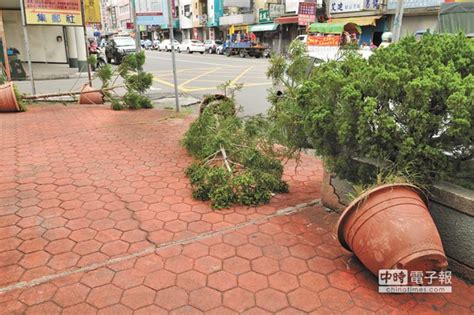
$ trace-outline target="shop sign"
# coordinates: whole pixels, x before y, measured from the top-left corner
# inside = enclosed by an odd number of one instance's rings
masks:
[[[330,35],[328,36],[308,36],[307,39],[307,46],[339,46],[339,45],[341,41],[341,36],[339,35]]]
[[[260,9],[259,12],[259,23],[268,23],[272,21],[269,14],[269,10],[265,9]]]
[[[379,9],[380,5],[382,0],[364,0],[364,10],[375,10]]]
[[[82,25],[81,0],[64,0],[60,1],[30,0],[23,0],[24,4],[26,20],[26,24],[33,25],[53,25],[74,26],[78,26]]]
[[[199,15],[199,19],[198,17],[199,23],[201,25],[206,25],[207,23],[208,18],[206,14],[202,14],[204,15]]]
[[[285,0],[285,12],[298,12],[298,10],[299,0]]]
[[[301,2],[299,3],[298,16],[298,24],[306,26],[316,21],[316,3],[314,2]]]
[[[270,18],[273,18],[281,16],[285,13],[284,5],[282,4],[269,4],[269,14]]]
[[[404,0],[404,8],[406,9],[415,8],[436,7],[440,6],[440,4],[444,1],[440,0]],[[388,0],[387,8],[390,10],[395,10],[397,6],[397,0]]]
[[[101,23],[101,16],[99,0],[85,0],[84,3],[85,20],[87,24],[92,24]]]
[[[363,7],[363,1],[366,1],[364,0],[331,0],[330,3],[330,13],[334,13],[353,12],[362,11]]]

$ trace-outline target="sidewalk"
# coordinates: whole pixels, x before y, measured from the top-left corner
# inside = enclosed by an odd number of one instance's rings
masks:
[[[80,76],[87,77],[87,72],[80,73],[77,68],[70,68],[68,64],[60,64],[32,63],[32,67],[35,80],[48,80],[63,79],[76,78]],[[29,69],[27,63],[23,63],[23,66],[27,74],[29,81]]]
[[[296,170],[294,162],[286,165],[284,175],[290,186],[290,193],[275,196],[268,205],[255,208],[239,207],[212,212],[208,204],[193,199],[188,181],[183,172],[192,160],[178,143],[194,117],[176,118],[163,110],[113,111],[106,106],[32,106],[24,113],[0,115],[0,164],[0,314],[145,314],[308,314],[340,313],[357,314],[443,313],[462,314],[474,312],[474,288],[455,278],[452,294],[384,295],[376,293],[376,280],[354,257],[339,246],[334,234],[337,215],[322,208],[318,202],[322,171],[321,161],[305,156]]]

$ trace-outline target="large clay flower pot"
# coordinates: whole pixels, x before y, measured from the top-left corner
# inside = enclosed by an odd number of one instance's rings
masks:
[[[79,104],[104,104],[103,95],[100,91],[98,91],[87,84],[86,84],[84,85],[83,85],[79,99]]]
[[[9,82],[0,86],[0,112],[16,112],[20,111],[20,108],[17,102],[13,87],[13,83]]]
[[[392,184],[380,186],[365,193],[351,203],[345,210],[338,221],[337,230],[339,242],[348,250],[352,251],[369,270],[377,276],[379,269],[405,269],[413,271],[443,270],[447,268],[447,261],[438,231],[428,210],[425,196],[417,187],[407,184]]]

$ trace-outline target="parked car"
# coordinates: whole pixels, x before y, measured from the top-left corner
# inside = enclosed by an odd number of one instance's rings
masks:
[[[205,52],[205,48],[203,43],[201,41],[197,40],[193,40],[187,39],[189,40],[184,40],[181,45],[179,45],[177,49],[179,53],[180,52],[185,51],[188,53],[198,52],[202,54]]]
[[[168,39],[164,39],[159,45],[159,51],[167,51],[165,52],[171,51],[171,41]],[[174,41],[174,45],[175,49],[180,45],[179,41],[175,40]]]
[[[158,40],[153,40],[153,43],[151,47],[152,50],[157,50],[159,49],[160,41]]]
[[[143,41],[142,47],[147,50],[151,49],[151,48],[153,44],[151,40],[147,39]]]
[[[125,56],[129,54],[136,53],[136,48],[134,39],[129,36],[118,36],[110,39],[106,46],[105,51],[107,63],[111,63],[113,59],[115,64],[120,64],[122,60]]]
[[[205,40],[204,43],[205,51],[209,53],[210,54],[216,53],[217,52],[217,48],[218,46],[223,44],[223,41],[219,40]]]
[[[223,55],[224,53],[224,45],[222,44],[216,47],[216,54]]]

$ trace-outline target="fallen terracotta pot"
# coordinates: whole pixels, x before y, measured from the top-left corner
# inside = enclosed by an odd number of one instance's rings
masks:
[[[359,259],[373,274],[377,275],[380,269],[406,269],[410,271],[426,271],[443,270],[447,268],[447,261],[438,231],[428,210],[427,201],[423,193],[415,186],[407,184],[391,184],[380,186],[365,193],[351,203],[345,210],[338,221],[337,230],[339,242],[348,250],[354,252]]]
[[[16,99],[16,97],[13,86],[13,83],[9,82],[0,86],[0,112],[16,112],[20,111],[20,108]]]
[[[86,84],[84,85],[83,85],[79,99],[79,104],[104,104],[103,96],[102,92],[98,91],[87,84]]]

